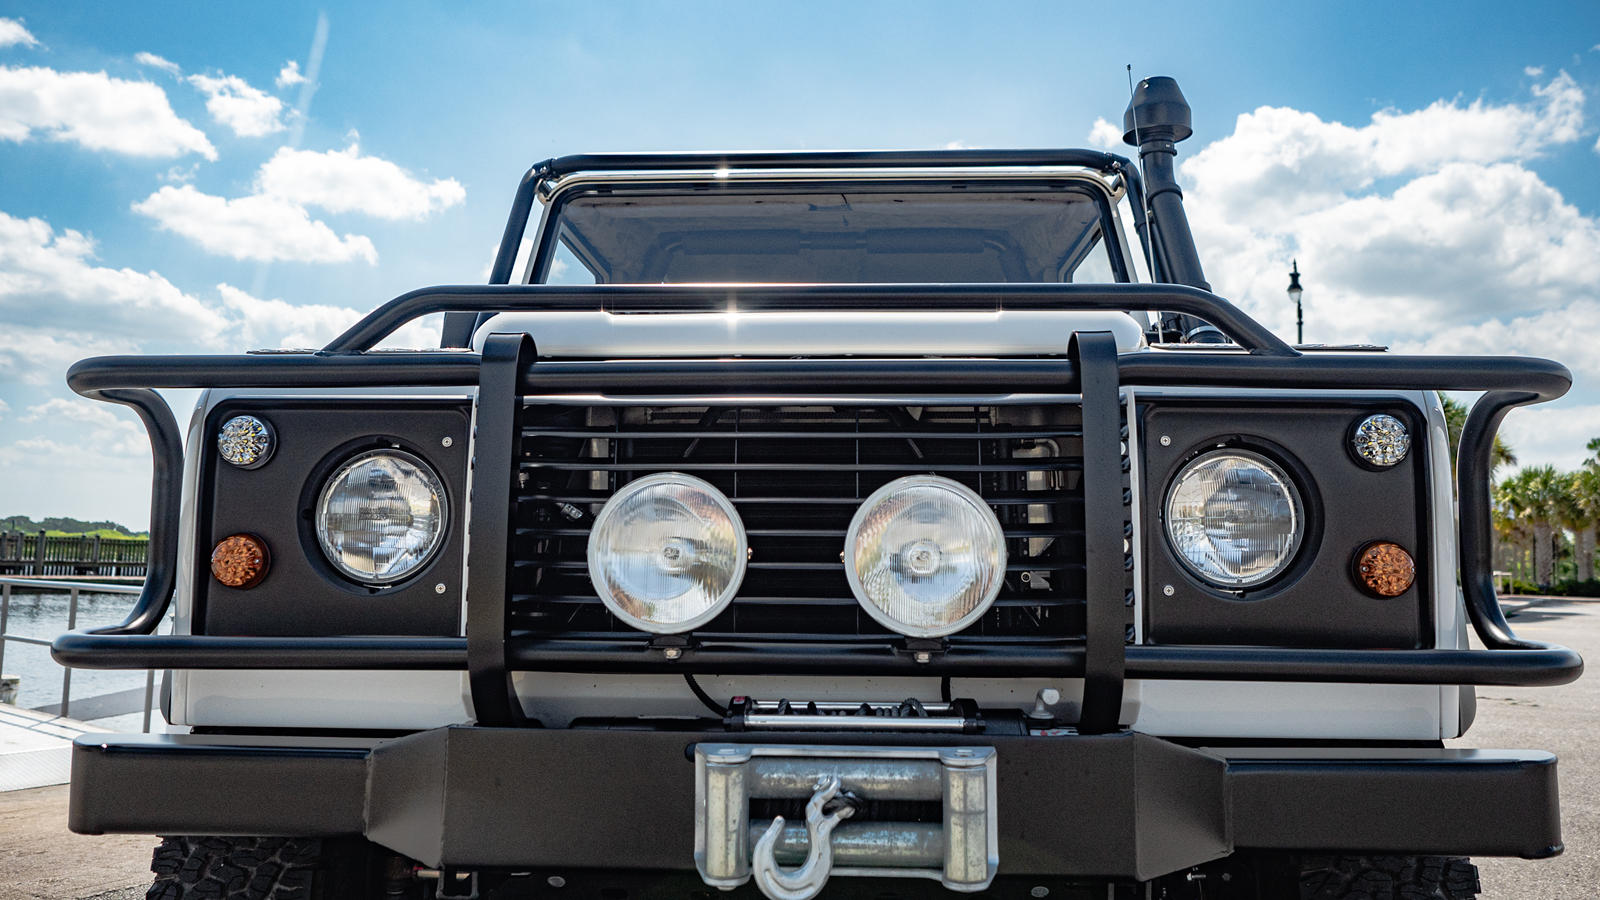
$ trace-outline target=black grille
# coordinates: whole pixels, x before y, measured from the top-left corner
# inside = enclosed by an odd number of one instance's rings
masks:
[[[529,403],[523,410],[512,558],[510,627],[523,633],[585,637],[645,636],[615,619],[598,599],[587,576],[585,556],[589,528],[605,499],[629,481],[655,472],[680,471],[712,482],[732,500],[747,530],[752,554],[738,597],[724,613],[695,633],[706,638],[730,636],[775,640],[880,640],[890,634],[860,609],[848,586],[840,557],[848,524],[863,500],[883,484],[906,475],[932,472],[971,487],[990,504],[1007,534],[1008,565],[1004,586],[991,611],[961,635],[1029,640],[1081,638],[1084,630],[1084,566],[1081,411],[1077,404],[933,407],[781,406],[588,407]]]

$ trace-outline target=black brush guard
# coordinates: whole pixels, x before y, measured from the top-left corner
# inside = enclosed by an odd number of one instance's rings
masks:
[[[51,651],[63,665],[88,668],[249,669],[467,669],[480,724],[515,724],[520,718],[509,675],[519,671],[670,673],[1083,677],[1085,688],[1081,731],[1114,730],[1126,678],[1469,685],[1556,685],[1578,678],[1583,660],[1569,648],[1518,639],[1504,620],[1490,573],[1489,455],[1498,425],[1511,409],[1560,397],[1571,385],[1566,368],[1535,358],[1301,354],[1212,293],[1174,285],[1037,285],[697,286],[486,286],[429,288],[403,295],[371,313],[319,353],[239,356],[105,357],[82,361],[69,370],[68,384],[83,396],[129,406],[141,416],[153,446],[150,571],[135,608],[119,625],[62,635]],[[661,641],[645,635],[591,639],[511,633],[509,567],[523,396],[560,393],[661,394],[679,395],[926,394],[1076,393],[1082,397],[1085,638],[1071,645],[877,642],[845,645],[777,643],[735,639]],[[1485,650],[1336,650],[1126,645],[1126,572],[1121,530],[1094,524],[1126,521],[1119,440],[1121,387],[1177,384],[1229,388],[1485,391],[1468,416],[1458,456],[1460,578],[1468,613]],[[425,385],[478,388],[469,567],[473,576],[465,637],[231,637],[153,634],[170,603],[175,583],[183,461],[179,427],[157,388],[332,388]],[[623,313],[788,310],[1171,310],[1202,318],[1227,333],[1239,349],[1117,352],[1109,333],[1075,334],[1064,358],[537,361],[533,337],[492,334],[481,351],[371,352],[371,348],[406,322],[432,313],[482,314],[503,311],[593,310]]]

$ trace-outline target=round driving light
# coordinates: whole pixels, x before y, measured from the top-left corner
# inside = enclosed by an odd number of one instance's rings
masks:
[[[265,578],[270,565],[270,554],[264,541],[255,535],[247,534],[236,534],[224,538],[215,546],[210,563],[211,572],[218,582],[228,587],[239,589],[253,588]]]
[[[921,475],[896,479],[874,492],[856,512],[845,537],[846,575],[852,591],[867,613],[887,628],[904,635],[916,637],[940,637],[960,631],[979,619],[991,606],[1003,584],[1007,558],[1004,533],[992,510],[976,493],[960,483],[943,477]]]
[[[662,634],[685,632],[706,624],[722,612],[735,596],[745,572],[748,546],[743,524],[729,499],[711,484],[686,474],[668,472],[650,475],[628,483],[608,500],[594,520],[587,547],[589,577],[600,599],[615,616],[637,629]]]
[[[1357,580],[1367,591],[1378,597],[1389,598],[1400,596],[1410,589],[1415,580],[1415,563],[1410,554],[1403,548],[1392,542],[1378,541],[1367,545],[1359,551],[1355,558],[1354,567]]]
[[[373,586],[394,583],[414,573],[429,560],[445,540],[449,508],[442,482],[432,469],[417,456],[400,450],[387,449],[362,452],[339,467],[324,485],[317,503],[315,519],[317,539],[327,559],[339,572],[353,580]]]
[[[1304,526],[1301,503],[1292,482],[1279,467],[1264,457],[1245,450],[1229,449],[1205,453],[1188,462],[1174,478],[1165,502],[1165,523],[1168,540],[1176,556],[1191,573],[1214,586],[1231,589],[1259,586],[1287,569],[1302,538]]]
[[[1360,460],[1372,466],[1382,468],[1392,467],[1404,460],[1408,453],[1411,441],[1411,437],[1405,424],[1395,416],[1384,414],[1374,414],[1363,419],[1356,427],[1351,436],[1352,450]]]
[[[224,460],[235,466],[246,469],[254,469],[265,465],[274,451],[276,440],[271,426],[263,420],[251,415],[238,415],[227,420],[218,432],[217,441],[218,450]]]

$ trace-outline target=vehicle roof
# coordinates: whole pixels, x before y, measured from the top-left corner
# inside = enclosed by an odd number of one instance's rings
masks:
[[[576,154],[548,159],[532,167],[528,177],[557,178],[579,173],[629,171],[671,171],[737,169],[854,169],[1034,167],[1084,167],[1107,173],[1132,170],[1130,161],[1116,154],[1086,149],[1039,149],[866,150],[846,151],[666,152]]]

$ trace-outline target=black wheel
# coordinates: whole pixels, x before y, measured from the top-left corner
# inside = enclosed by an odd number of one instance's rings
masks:
[[[154,852],[151,868],[156,878],[147,893],[147,900],[352,900],[374,896],[412,897],[405,884],[410,872],[397,858],[374,852],[374,846],[363,841],[254,837],[164,837]]]
[[[1477,870],[1466,857],[1412,856],[1301,856],[1299,861],[1300,900],[1470,900],[1477,897],[1480,889]]]

